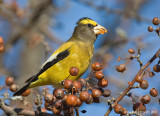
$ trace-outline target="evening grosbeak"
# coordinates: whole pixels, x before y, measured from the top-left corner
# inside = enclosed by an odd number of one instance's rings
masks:
[[[48,59],[43,65],[38,73],[35,75],[26,80],[26,85],[25,85],[16,92],[15,91],[14,96],[20,95],[25,91],[30,88],[46,85],[51,85],[55,86],[60,85],[61,82],[66,79],[70,79],[74,81],[83,75],[87,69],[90,63],[93,56],[94,50],[94,43],[96,40],[98,35],[101,34],[107,33],[107,30],[103,27],[99,25],[94,21],[90,18],[84,17],[85,18],[81,18],[76,24],[78,25],[75,28],[73,33],[70,39],[60,46]],[[71,67],[76,67],[80,70],[77,76],[74,76],[70,75],[69,71]]]

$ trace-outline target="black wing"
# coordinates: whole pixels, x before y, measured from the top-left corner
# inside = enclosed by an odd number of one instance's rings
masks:
[[[25,81],[25,83],[29,82],[33,82],[37,80],[39,75],[46,71],[48,69],[55,64],[60,61],[66,58],[70,53],[68,49],[58,54],[56,58],[51,61],[46,63],[42,68],[37,75],[33,76]]]
[[[35,81],[38,80],[38,76],[48,69],[55,64],[60,61],[66,58],[70,53],[68,49],[58,54],[56,58],[51,61],[46,63],[42,68],[37,75],[35,75],[28,79],[26,81],[27,84],[25,85],[16,92],[15,92],[13,96],[17,96],[22,94],[23,92],[27,90],[30,85],[30,83]]]

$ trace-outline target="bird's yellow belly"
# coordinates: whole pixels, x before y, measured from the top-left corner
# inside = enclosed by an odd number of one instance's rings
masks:
[[[60,85],[61,81],[67,78],[68,79],[75,80],[82,76],[87,69],[90,63],[91,58],[90,57],[88,53],[86,54],[85,54],[82,49],[82,51],[78,53],[71,54],[67,57],[61,61],[55,64],[46,71],[39,76],[37,81],[36,81],[32,83],[31,84],[29,88],[36,87],[36,86],[51,85],[55,86]],[[77,67],[79,70],[79,74],[76,76],[71,76],[69,73],[69,71],[71,67]]]

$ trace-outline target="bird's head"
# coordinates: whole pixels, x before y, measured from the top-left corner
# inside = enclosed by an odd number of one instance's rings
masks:
[[[75,29],[73,35],[82,40],[86,40],[84,41],[88,40],[91,41],[91,40],[95,41],[98,35],[101,34],[107,33],[107,29],[106,29],[102,26],[98,24],[93,20],[89,18],[85,17],[80,19],[79,20],[76,24],[78,25],[75,27]]]

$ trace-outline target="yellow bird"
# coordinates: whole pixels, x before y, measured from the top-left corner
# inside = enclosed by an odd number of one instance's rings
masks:
[[[99,25],[94,21],[90,18],[84,17],[85,18],[81,18],[76,24],[78,25],[75,28],[73,33],[70,39],[60,46],[48,59],[43,65],[39,72],[35,75],[25,81],[27,84],[20,89],[16,92],[15,92],[14,96],[19,95],[20,95],[25,91],[30,88],[37,87],[37,86],[50,85],[56,86],[60,84],[62,80],[68,79],[75,80],[82,76],[87,69],[90,63],[93,56],[94,50],[94,43],[96,40],[98,35],[101,34],[107,33],[107,30],[103,27]],[[76,67],[80,70],[77,76],[71,76],[69,72],[69,71],[71,67]]]

